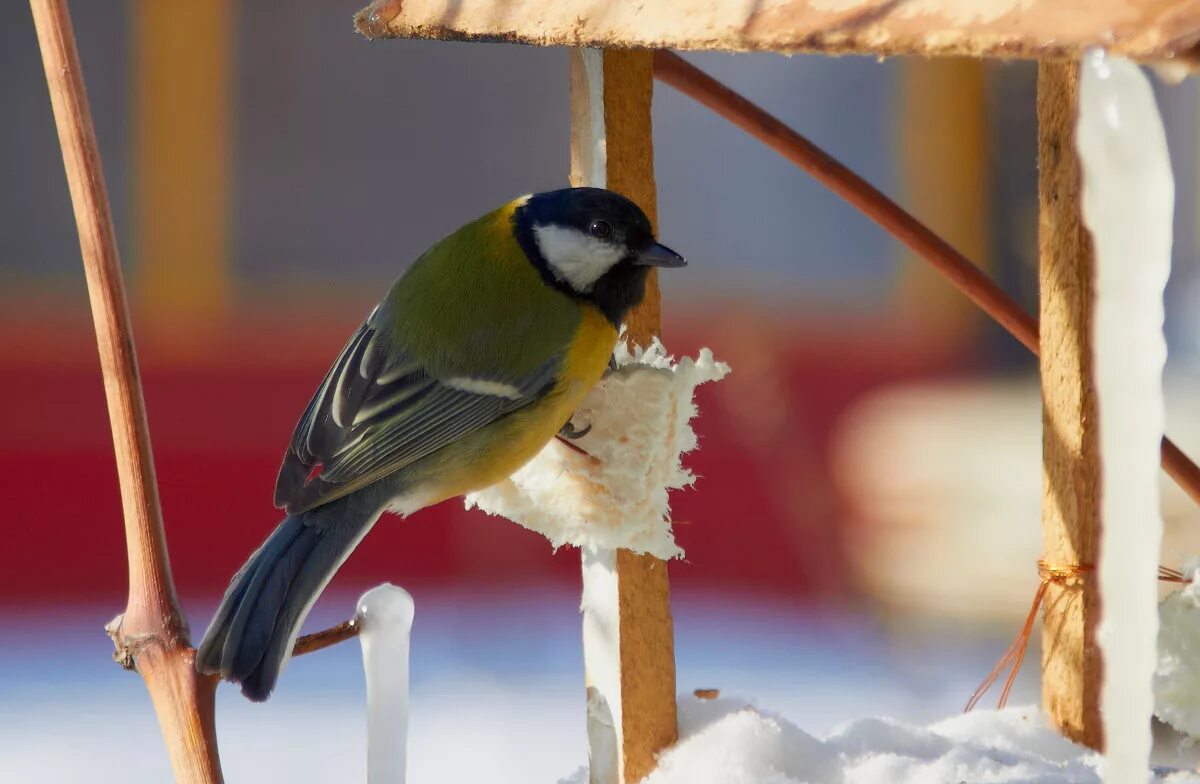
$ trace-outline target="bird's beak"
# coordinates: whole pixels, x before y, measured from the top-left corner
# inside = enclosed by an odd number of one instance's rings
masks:
[[[636,255],[634,261],[635,265],[671,268],[686,267],[686,260],[677,253],[666,246],[657,243],[653,243]]]

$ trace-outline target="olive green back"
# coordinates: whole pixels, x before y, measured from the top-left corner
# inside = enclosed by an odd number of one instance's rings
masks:
[[[565,294],[545,284],[512,235],[511,220],[514,203],[475,220],[428,250],[395,284],[376,321],[389,332],[388,337],[407,348],[435,376],[468,373],[476,377],[512,378],[530,373],[567,348],[580,320],[580,306]]]

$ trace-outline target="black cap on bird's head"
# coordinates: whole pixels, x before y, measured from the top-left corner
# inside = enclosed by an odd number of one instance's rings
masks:
[[[600,188],[570,188],[531,195],[514,212],[514,234],[525,252],[546,283],[574,296],[594,303],[617,326],[628,311],[643,299],[647,272],[652,267],[681,267],[686,263],[681,256],[656,241],[650,221],[638,206],[620,194]]]

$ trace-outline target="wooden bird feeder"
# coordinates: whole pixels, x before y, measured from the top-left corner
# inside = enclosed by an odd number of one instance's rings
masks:
[[[357,28],[368,38],[416,38],[571,47],[572,182],[621,190],[655,215],[650,107],[653,75],[706,104],[814,174],[936,266],[1028,347],[1039,354],[1044,404],[1044,562],[1094,565],[1099,537],[1097,413],[1091,370],[1091,247],[1080,209],[1080,171],[1073,144],[1080,57],[1092,46],[1135,60],[1192,69],[1200,52],[1200,4],[1183,0],[1148,2],[1104,0],[1084,6],[1056,1],[862,0],[769,0],[752,4],[717,0],[661,0],[655,3],[516,0],[379,0],[356,15]],[[954,249],[804,139],[665,50],[1029,58],[1038,59],[1040,319],[1027,316]],[[655,753],[672,741],[675,717],[673,652],[665,565],[617,553],[615,587],[620,593],[621,716],[617,771],[606,771],[598,758],[608,741],[589,710],[593,781],[636,782],[653,768]],[[1100,601],[1094,573],[1084,572],[1078,579],[1048,584],[1043,625],[1043,703],[1050,718],[1066,736],[1098,749],[1102,744],[1099,700],[1101,659],[1095,636]],[[1200,487],[1194,464],[1165,440],[1164,465],[1197,498]],[[631,333],[636,338],[658,333],[659,298],[655,295],[634,315]],[[1065,593],[1081,593],[1080,601],[1060,601]]]
[[[368,38],[415,38],[570,47],[571,183],[609,187],[634,199],[654,220],[656,203],[650,111],[655,77],[700,101],[800,166],[896,235],[1031,350],[1040,354],[1044,407],[1044,560],[1054,563],[1093,564],[1098,540],[1098,419],[1091,371],[1090,291],[1093,264],[1089,238],[1080,221],[1080,171],[1072,143],[1080,57],[1092,46],[1145,63],[1194,67],[1200,54],[1200,4],[1183,0],[1096,0],[1087,4],[1057,0],[767,0],[751,3],[722,0],[561,0],[385,0],[359,11],[355,25]],[[792,53],[1038,58],[1040,201],[1040,319],[1025,313],[970,261],[897,205],[788,127],[667,50],[766,51]],[[116,249],[75,48],[63,0],[32,0],[83,245],[118,455],[131,559],[131,601],[113,637],[150,686],[178,781],[220,781],[212,723],[212,681],[194,673],[187,633],[171,584]],[[641,781],[676,735],[674,653],[666,563],[617,550],[584,569],[591,590],[608,591],[619,614],[605,655],[619,663],[619,685],[606,693],[589,689],[588,720],[592,782]],[[1102,743],[1099,709],[1100,657],[1094,638],[1100,599],[1093,574],[1049,585],[1044,622],[1043,703],[1051,719],[1068,737],[1098,748]],[[658,282],[652,278],[644,304],[630,317],[629,336],[643,342],[660,331]],[[1200,501],[1200,470],[1179,450],[1164,439],[1163,467]],[[302,642],[312,649],[347,635],[335,629],[331,637]],[[1056,601],[1070,591],[1082,600]]]

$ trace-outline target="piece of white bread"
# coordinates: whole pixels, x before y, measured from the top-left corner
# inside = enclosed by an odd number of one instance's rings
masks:
[[[656,338],[647,350],[620,342],[614,354],[615,366],[589,394],[571,421],[577,430],[592,429],[572,443],[588,454],[581,454],[556,439],[507,480],[465,497],[466,506],[504,517],[547,537],[555,548],[567,545],[594,548],[622,548],[666,559],[684,554],[675,542],[669,517],[668,491],[692,485],[696,477],[682,465],[681,455],[696,448],[697,438],[689,423],[698,412],[692,396],[698,384],[721,379],[730,371],[728,365],[715,360],[710,350],[702,349],[697,358],[673,359]]]

